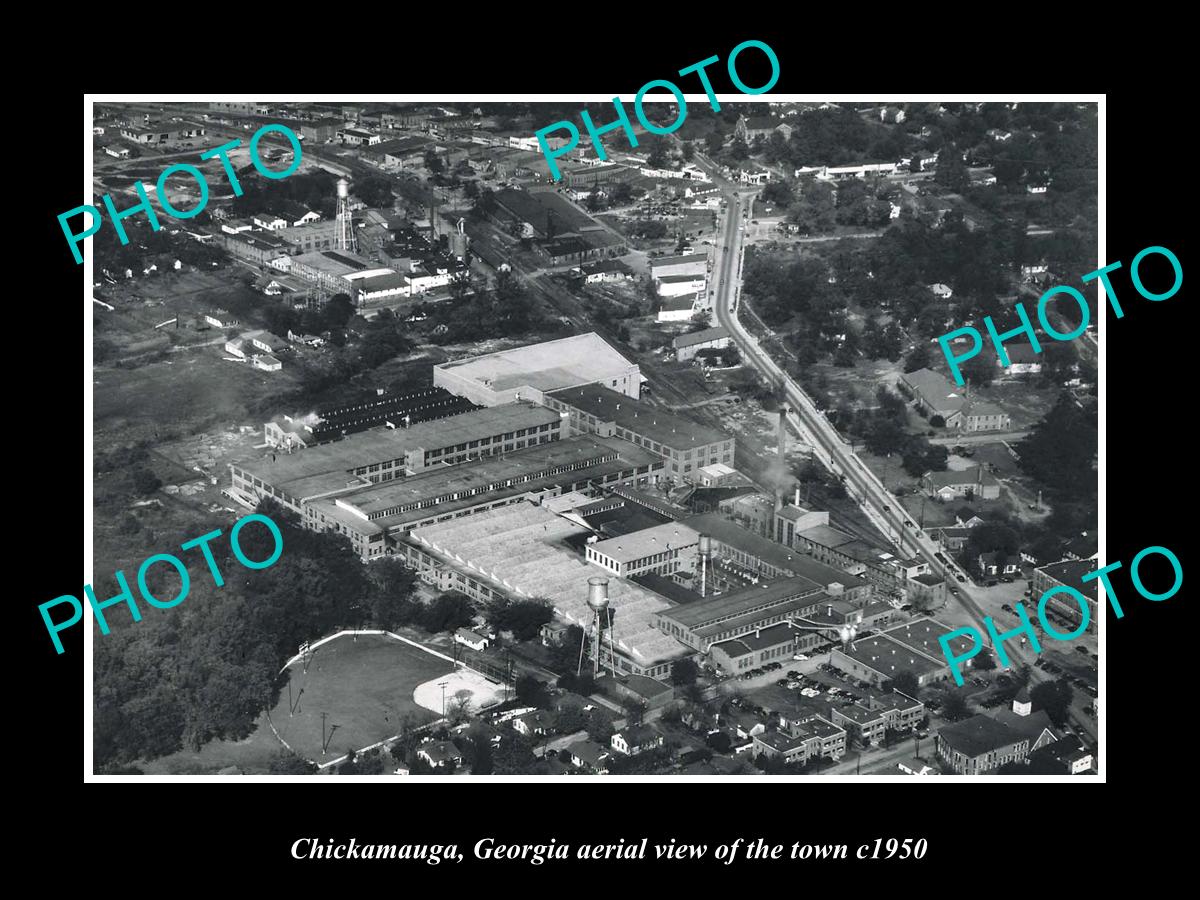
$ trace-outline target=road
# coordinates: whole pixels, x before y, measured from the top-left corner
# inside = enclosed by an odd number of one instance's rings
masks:
[[[920,558],[929,564],[931,571],[947,579],[957,590],[947,601],[962,608],[982,633],[985,615],[976,586],[956,581],[961,571],[948,557],[940,556],[940,547],[908,517],[900,503],[859,458],[786,371],[759,345],[759,340],[742,325],[738,316],[746,218],[750,218],[748,205],[754,193],[721,177],[709,160],[697,154],[726,198],[727,207],[714,248],[714,312],[719,323],[728,329],[745,362],[753,366],[770,384],[781,388],[790,408],[788,419],[813,448],[815,456],[835,475],[842,476],[848,493],[875,527],[897,545],[902,553]],[[1031,665],[1036,655],[1028,645],[1022,646],[1013,639],[1003,646],[1011,661],[1030,666],[1032,685],[1053,677]],[[1073,715],[1074,723],[1095,740],[1095,721]]]

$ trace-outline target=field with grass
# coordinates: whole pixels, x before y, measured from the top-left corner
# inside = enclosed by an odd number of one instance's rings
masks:
[[[269,717],[280,737],[298,754],[313,761],[332,760],[352,749],[356,751],[398,734],[404,717],[420,726],[438,717],[415,701],[413,692],[422,684],[452,672],[454,664],[399,641],[379,635],[362,635],[356,639],[344,635],[316,649],[306,669],[300,661],[289,667],[290,687],[285,685]],[[322,755],[322,713],[327,747]]]

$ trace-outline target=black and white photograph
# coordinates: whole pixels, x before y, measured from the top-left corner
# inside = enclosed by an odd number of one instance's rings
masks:
[[[706,95],[693,75],[677,78],[686,104],[659,82],[635,99],[304,97],[176,100],[149,93],[89,96],[88,204],[60,218],[64,261],[74,256],[90,290],[91,570],[88,590],[43,606],[46,646],[83,634],[91,705],[85,736],[89,779],[204,780],[415,779],[732,780],[1102,779],[1106,757],[1100,621],[1114,622],[1102,569],[1099,323],[1118,308],[1167,299],[1178,258],[1158,245],[1101,278],[1102,95],[799,96],[737,84]],[[1179,559],[1158,545],[1132,565],[1142,597],[1164,599]]]

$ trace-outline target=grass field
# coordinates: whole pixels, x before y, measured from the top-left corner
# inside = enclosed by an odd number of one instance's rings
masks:
[[[319,647],[313,654],[306,674],[299,661],[290,667],[291,691],[285,686],[270,716],[277,732],[297,754],[317,762],[338,758],[352,748],[356,751],[399,733],[401,717],[408,715],[421,725],[438,717],[414,701],[414,691],[418,685],[453,671],[453,664],[401,642],[383,636],[363,635],[355,640],[346,635]],[[330,745],[322,758],[322,713],[326,714],[325,733]],[[295,704],[295,711],[289,715],[289,702]]]

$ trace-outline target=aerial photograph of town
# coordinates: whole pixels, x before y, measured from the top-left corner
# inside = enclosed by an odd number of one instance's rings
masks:
[[[735,96],[678,120],[674,104],[640,99],[637,116],[594,139],[579,114],[613,122],[612,102],[107,101],[92,105],[91,174],[102,225],[87,234],[91,283],[94,596],[115,601],[92,623],[92,768],[98,776],[663,776],[1097,776],[1100,726],[1097,557],[1099,552],[1097,292],[1088,284],[1089,323],[1070,300],[1041,308],[1043,293],[1099,268],[1099,131],[1097,102],[878,102]],[[150,558],[173,552],[191,572],[184,602],[143,603],[180,594],[180,573]],[[122,601],[121,570],[137,595],[140,618]]]

